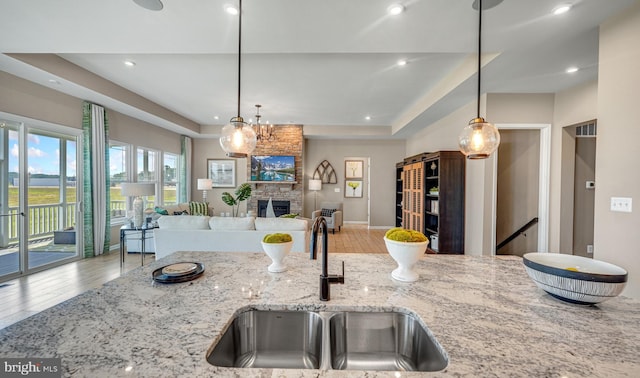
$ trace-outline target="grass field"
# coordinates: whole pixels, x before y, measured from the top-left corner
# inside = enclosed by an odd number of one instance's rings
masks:
[[[60,190],[56,187],[30,187],[28,195],[29,201],[29,205],[38,205],[55,204],[60,203]],[[9,187],[9,207],[17,207],[18,205],[19,188],[15,187]],[[166,203],[176,203],[176,192],[175,187],[166,187],[164,190],[164,199]],[[119,187],[112,187],[110,190],[111,201],[123,201],[127,199],[121,195],[121,191]],[[76,187],[67,187],[66,202],[71,203],[76,203]]]

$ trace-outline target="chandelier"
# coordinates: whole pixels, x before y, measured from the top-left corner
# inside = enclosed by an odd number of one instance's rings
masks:
[[[266,124],[261,124],[260,121],[261,116],[260,113],[260,109],[262,105],[258,104],[255,105],[256,109],[256,123],[254,126],[254,130],[256,134],[257,141],[271,141],[276,139],[273,128],[273,125],[268,123]]]

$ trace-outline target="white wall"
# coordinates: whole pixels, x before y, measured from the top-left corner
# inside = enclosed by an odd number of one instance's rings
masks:
[[[631,297],[640,298],[640,217],[640,175],[638,167],[638,158],[640,131],[638,126],[640,74],[638,67],[640,60],[640,44],[637,39],[640,34],[640,2],[623,14],[604,23],[600,29],[598,103],[598,132],[596,152],[596,173],[594,258],[607,261],[625,268],[629,274],[627,287],[623,294]],[[632,213],[610,212],[610,197],[630,197],[635,200]]]
[[[207,159],[229,159],[220,146],[218,138],[209,138],[207,139],[193,139],[192,183],[191,198],[196,201],[202,200],[202,191],[197,189],[197,178],[207,178]],[[229,192],[235,196],[234,192],[236,188],[215,188],[207,192],[207,200],[213,208],[215,215],[220,215],[220,212],[232,212],[231,207],[223,202],[221,198],[223,192]],[[236,187],[247,182],[247,159],[231,159],[236,161]],[[247,201],[242,201],[238,211],[246,213]]]
[[[361,222],[367,220],[366,207],[366,197],[360,198],[344,198],[344,188],[345,184],[344,171],[344,159],[355,158],[370,158],[371,170],[370,193],[371,206],[370,227],[391,227],[395,225],[395,164],[403,160],[405,156],[405,140],[346,140],[306,139],[304,163],[305,188],[319,163],[326,159],[336,171],[338,183],[334,185],[329,184],[323,185],[322,189],[318,194],[318,205],[322,201],[329,201],[342,202],[345,209],[344,221]],[[305,198],[305,214],[308,217],[313,206],[313,194],[308,192]],[[335,192],[336,187],[341,191]]]
[[[550,213],[549,248],[550,252],[571,253],[573,230],[573,174],[575,155],[575,139],[562,128],[597,118],[597,95],[598,85],[596,80],[555,94],[553,125],[551,132]]]

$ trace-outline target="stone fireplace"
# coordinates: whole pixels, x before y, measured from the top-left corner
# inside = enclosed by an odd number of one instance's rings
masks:
[[[252,155],[256,156],[267,155],[279,155],[294,156],[295,170],[295,182],[272,182],[264,181],[252,182],[247,176],[247,182],[252,183],[252,194],[247,204],[247,210],[253,211],[259,216],[265,216],[260,214],[259,201],[265,201],[265,215],[266,213],[266,203],[270,198],[273,202],[275,211],[275,203],[279,201],[283,202],[288,201],[289,205],[287,213],[292,213],[303,214],[304,179],[303,174],[303,164],[302,160],[304,143],[302,129],[302,125],[276,125],[274,128],[275,140],[271,141],[259,141]],[[247,158],[247,174],[249,177],[251,170],[251,159]],[[276,216],[282,215],[276,212]]]

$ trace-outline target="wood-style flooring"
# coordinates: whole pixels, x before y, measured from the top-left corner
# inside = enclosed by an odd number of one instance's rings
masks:
[[[96,288],[128,271],[140,266],[140,255],[132,254],[126,256],[124,269],[121,271],[119,264],[119,253],[117,249],[106,254],[93,258],[84,259],[61,266],[6,282],[0,283],[0,329],[8,326],[93,288]],[[366,225],[346,224],[341,231],[329,235],[329,253],[386,253],[383,237],[386,229],[368,229]],[[147,255],[144,260],[146,265],[154,260],[153,255]]]

